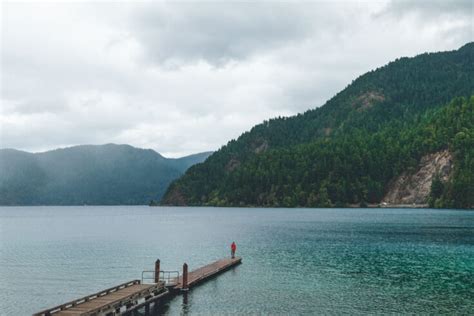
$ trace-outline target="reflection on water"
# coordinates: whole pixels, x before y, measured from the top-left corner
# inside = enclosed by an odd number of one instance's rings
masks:
[[[182,295],[182,305],[181,314],[183,315],[187,315],[189,311],[188,294],[189,293],[185,292]]]
[[[152,311],[154,315],[211,314],[369,314],[379,313],[442,314],[470,314],[474,308],[474,212],[455,210],[357,209],[265,209],[128,207],[28,207],[0,208],[0,315],[25,315],[140,277],[142,270],[152,270],[156,259],[160,258],[162,270],[179,270],[186,261],[191,270],[228,255],[230,242],[236,241],[239,255],[243,257],[243,264],[189,291],[162,303],[159,310]],[[26,293],[30,304],[23,305]]]

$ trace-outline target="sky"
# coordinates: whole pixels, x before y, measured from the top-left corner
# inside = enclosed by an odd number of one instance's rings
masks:
[[[425,52],[453,50],[474,40],[474,9],[472,0],[386,1],[241,2],[215,1],[158,2],[66,1],[31,2],[1,1],[0,79],[0,147],[36,152],[82,144],[118,143],[153,149],[168,157],[176,157],[199,152],[216,150],[263,120],[279,116],[289,116],[320,106],[362,74],[403,56],[413,56]]]

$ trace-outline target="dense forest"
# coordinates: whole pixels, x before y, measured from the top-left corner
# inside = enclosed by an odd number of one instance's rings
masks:
[[[183,177],[172,183],[163,199],[162,204],[185,205],[319,207],[358,205],[381,202],[390,181],[402,173],[414,171],[423,155],[447,149],[452,153],[454,160],[454,169],[448,181],[442,181],[435,176],[428,201],[434,207],[474,207],[474,98],[474,43],[469,43],[455,51],[423,54],[412,58],[402,58],[361,76],[321,107],[289,118],[278,118],[263,122],[229,143],[209,157],[206,162],[190,168]]]
[[[155,151],[136,148],[126,145],[107,144],[98,146],[86,145],[54,150],[36,154],[10,149],[0,149],[0,205],[108,205],[131,204],[147,204],[152,200],[159,200],[167,188],[169,183],[181,175],[193,164],[204,161],[210,154],[209,152],[189,156],[177,159],[169,159],[162,156]]]

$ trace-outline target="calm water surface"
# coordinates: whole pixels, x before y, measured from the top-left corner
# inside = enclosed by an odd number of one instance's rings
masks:
[[[157,258],[161,259],[163,270],[177,270],[186,261],[192,269],[227,255],[230,243],[235,240],[245,263],[190,291],[187,297],[178,296],[163,306],[163,314],[219,315],[226,314],[348,314],[386,313],[472,314],[474,309],[474,212],[457,210],[355,209],[273,209],[125,207],[22,207],[0,208],[0,315],[25,315],[133,279],[141,279],[141,270],[151,270]]]

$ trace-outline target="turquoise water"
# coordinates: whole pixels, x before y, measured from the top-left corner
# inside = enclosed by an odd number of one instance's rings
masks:
[[[192,269],[227,255],[230,243],[235,240],[238,246],[237,253],[243,257],[243,264],[191,290],[187,296],[178,296],[165,304],[163,314],[219,315],[226,314],[363,314],[376,313],[473,314],[474,307],[474,212],[457,210],[363,209],[273,209],[125,207],[22,207],[0,208],[0,315],[24,315],[133,279],[141,279],[141,270],[151,270],[156,259],[161,259],[163,270],[176,270],[186,261]]]

